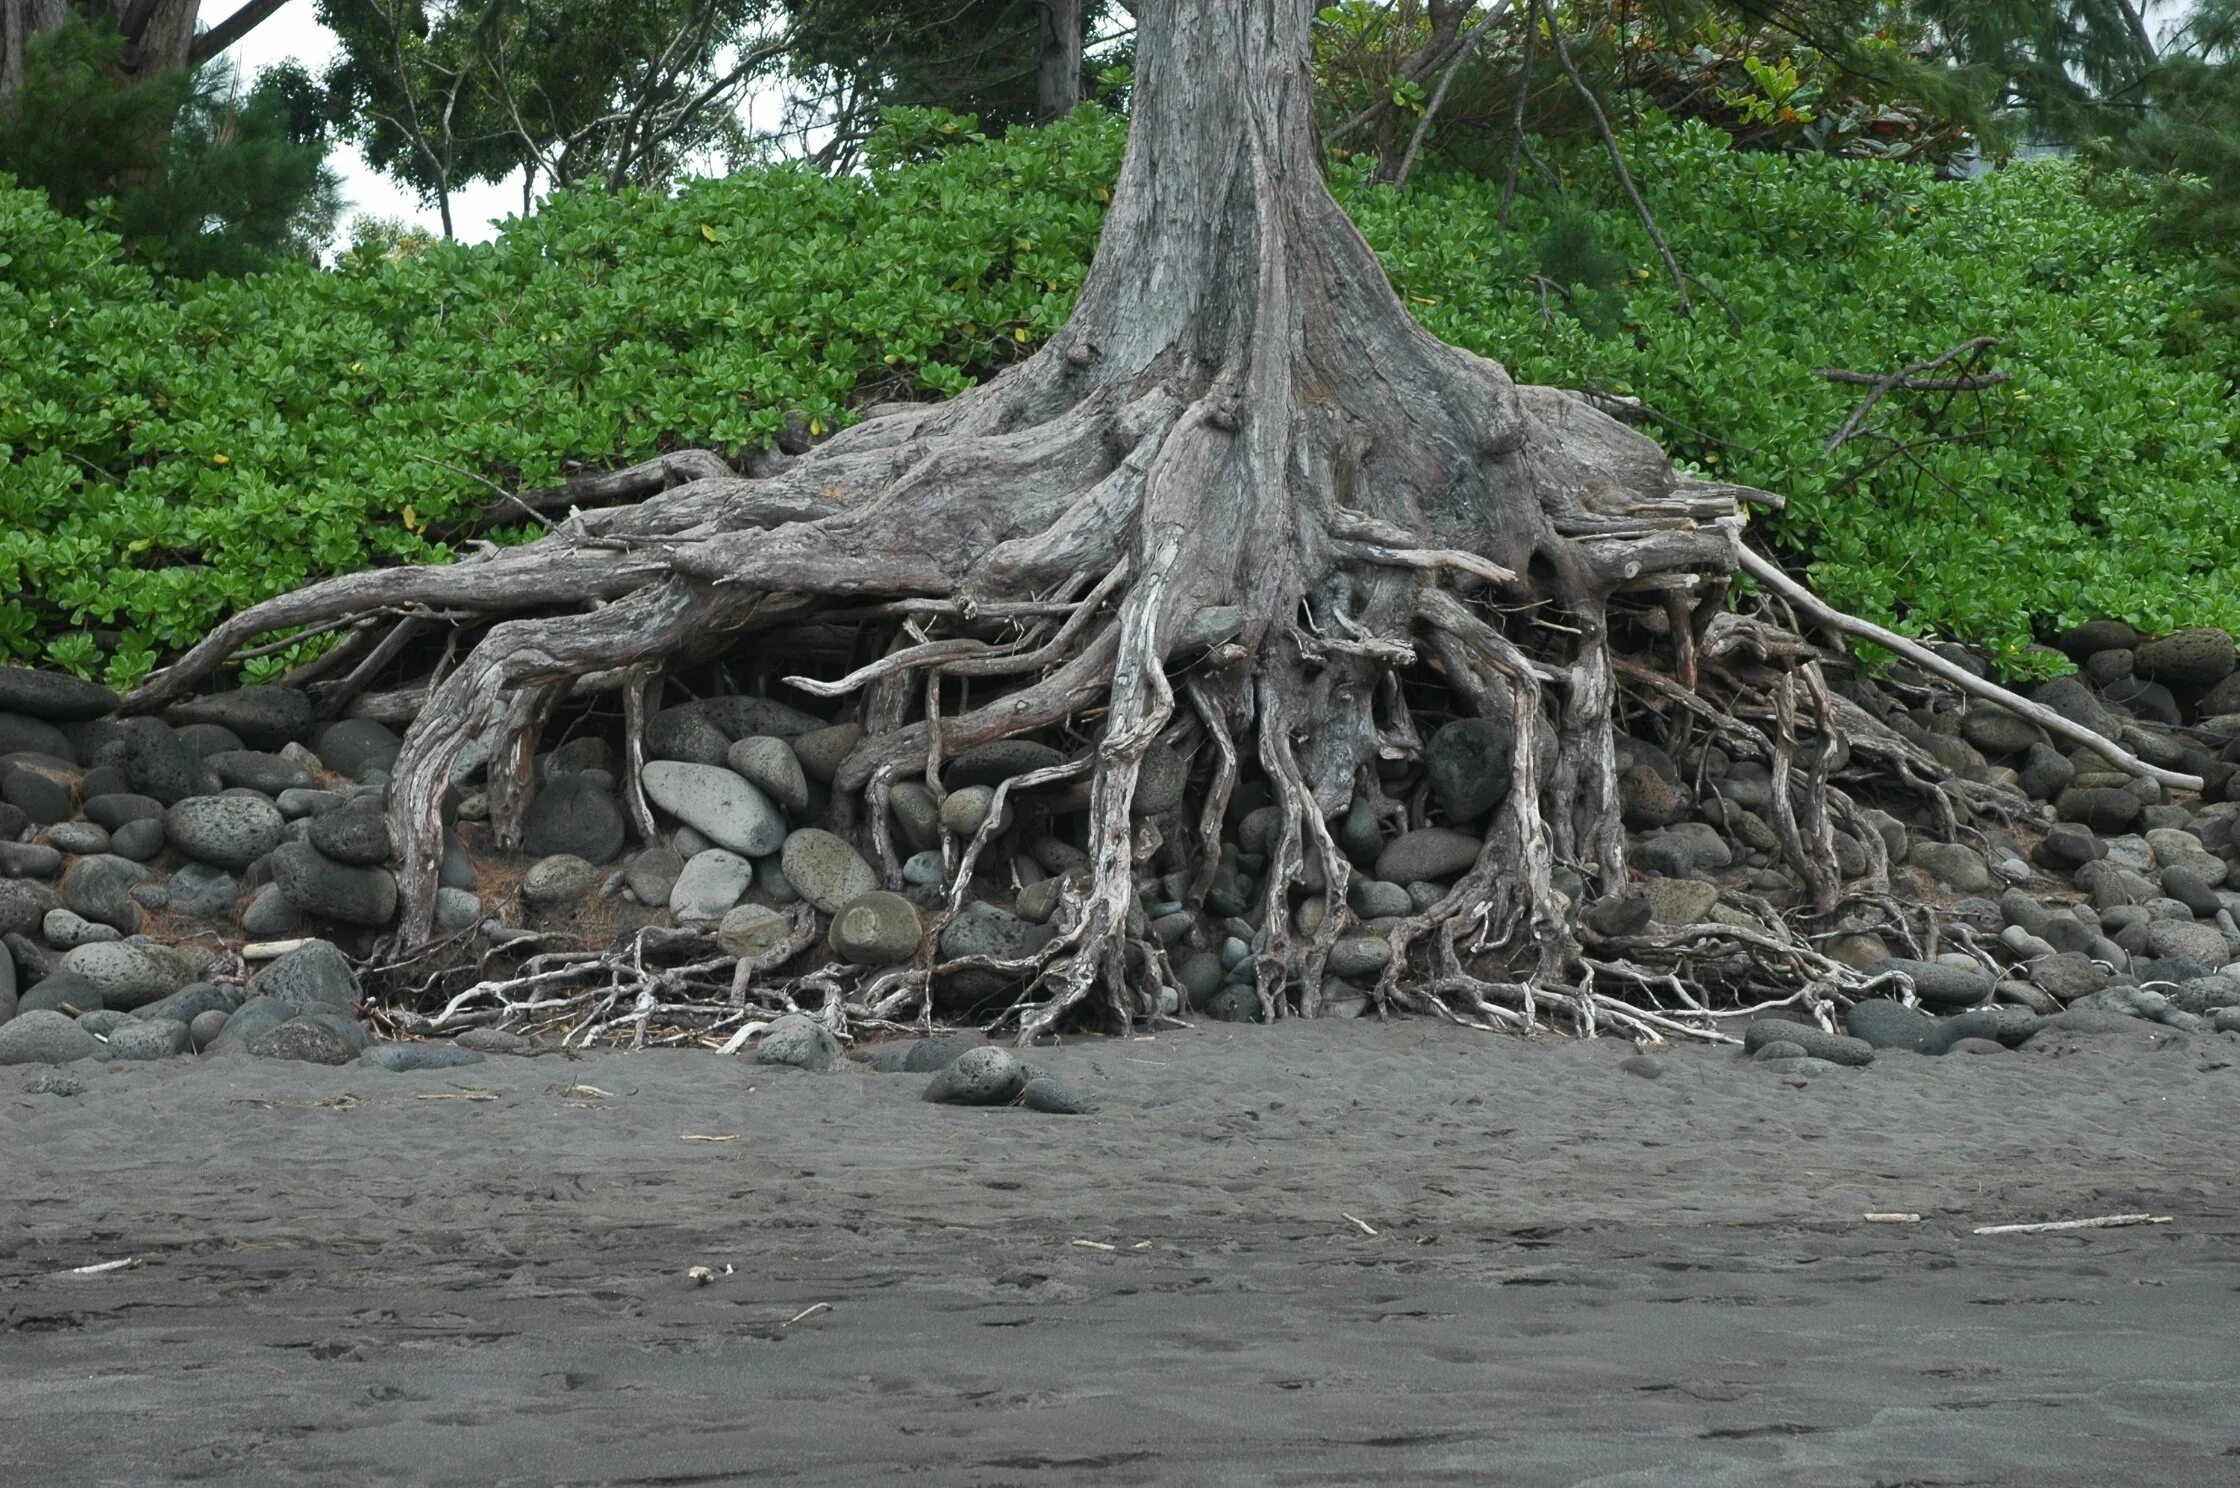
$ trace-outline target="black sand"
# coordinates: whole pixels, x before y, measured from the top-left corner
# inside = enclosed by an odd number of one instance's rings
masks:
[[[930,1484],[2211,1485],[2240,1482],[2239,1041],[2100,1038],[2067,1055],[1885,1060],[1798,1088],[1720,1052],[1672,1052],[1656,1082],[1621,1071],[1629,1046],[1488,1038],[1438,1026],[1303,1025],[1081,1043],[1044,1055],[1103,1104],[1086,1119],[923,1105],[924,1076],[810,1075],[694,1053],[550,1057],[411,1076],[233,1058],[88,1069],[77,1099],[0,1094],[0,1483]],[[1973,1225],[2137,1210],[2174,1216],[2165,1227],[1980,1238]],[[139,1267],[85,1277],[56,1272],[129,1256]],[[1918,1211],[1917,1225],[1863,1224],[1865,1211]]]

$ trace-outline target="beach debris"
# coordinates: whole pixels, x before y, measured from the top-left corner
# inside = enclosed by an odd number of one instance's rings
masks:
[[[1073,1247],[1090,1249],[1108,1252],[1114,1252],[1119,1248],[1113,1244],[1087,1239],[1075,1239],[1070,1243]]]
[[[832,1304],[825,1302],[817,1302],[787,1320],[784,1326],[789,1326],[802,1321],[822,1311],[832,1311]]]
[[[1863,1222],[1881,1224],[1908,1224],[1921,1222],[1922,1214],[1906,1212],[1867,1212],[1862,1215]]]
[[[1380,1232],[1365,1221],[1349,1213],[1343,1213],[1341,1217],[1349,1221],[1360,1229],[1365,1235],[1373,1237],[1378,1236]]]
[[[134,1256],[71,1268],[52,1274],[60,1276],[91,1276],[138,1268],[143,1264],[142,1258]]]
[[[2036,1233],[2165,1224],[2173,1223],[2173,1217],[2140,1213],[2110,1215],[2064,1220],[1976,1227],[1972,1232],[1978,1235]]]
[[[735,1267],[730,1263],[725,1263],[720,1273],[706,1265],[694,1265],[686,1273],[687,1279],[699,1285],[707,1285],[719,1276],[729,1276],[735,1273]]]
[[[707,1134],[685,1133],[680,1135],[680,1141],[698,1143],[726,1143],[740,1140],[743,1135],[739,1133],[721,1134]]]

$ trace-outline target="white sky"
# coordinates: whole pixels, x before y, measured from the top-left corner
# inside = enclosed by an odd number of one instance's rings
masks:
[[[246,82],[261,67],[293,58],[316,77],[322,74],[336,51],[334,36],[315,19],[313,0],[290,0],[227,52]],[[432,205],[422,206],[409,189],[369,168],[356,145],[344,143],[333,149],[328,161],[343,179],[346,204],[340,226],[346,241],[348,221],[359,215],[401,218],[440,233],[440,216]],[[480,242],[496,236],[495,221],[522,209],[519,175],[504,184],[472,184],[453,192],[452,207],[456,235],[465,242]],[[230,4],[204,3],[204,21],[211,24],[230,13]]]
[[[292,58],[315,76],[321,75],[336,51],[334,37],[315,19],[313,0],[290,0],[227,53],[247,80],[261,67]],[[330,163],[342,178],[346,203],[339,229],[345,239],[349,222],[358,215],[400,218],[439,233],[440,217],[433,205],[422,205],[410,190],[370,169],[357,146],[343,142],[330,153]],[[521,183],[518,174],[503,183],[466,185],[452,193],[452,213],[456,235],[465,242],[481,242],[496,236],[498,220],[521,211]],[[2158,39],[2193,12],[2193,0],[2144,0],[2143,9]],[[206,3],[204,21],[211,24],[230,12],[231,4]]]

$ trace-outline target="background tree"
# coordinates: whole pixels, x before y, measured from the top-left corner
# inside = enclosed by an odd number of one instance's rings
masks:
[[[130,41],[107,22],[72,13],[28,38],[10,112],[0,116],[0,169],[46,192],[58,208],[80,216],[96,210],[144,256],[177,273],[244,272],[282,254],[313,254],[331,231],[339,203],[337,180],[325,166],[326,146],[317,87],[299,68],[269,68],[245,89],[223,60],[139,74],[141,80],[121,87],[117,78],[134,74]]]

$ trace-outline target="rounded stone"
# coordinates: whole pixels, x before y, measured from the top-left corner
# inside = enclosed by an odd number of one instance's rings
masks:
[[[361,1052],[356,1061],[359,1065],[395,1072],[453,1069],[481,1063],[486,1056],[474,1050],[444,1043],[412,1043],[408,1044],[377,1044]]]
[[[834,915],[828,938],[831,949],[855,966],[882,967],[904,963],[916,955],[923,941],[923,926],[914,905],[899,894],[877,889],[847,902]]]
[[[66,821],[71,815],[71,795],[67,784],[39,769],[20,768],[0,774],[0,801],[19,810],[32,822],[44,825]]]
[[[301,913],[289,903],[277,884],[266,884],[258,889],[238,916],[241,928],[250,935],[269,938],[293,934],[302,926]]]
[[[1017,1098],[1028,1081],[1021,1065],[1008,1051],[990,1045],[969,1049],[934,1075],[922,1098],[928,1102],[975,1106],[1005,1105]]]
[[[41,935],[49,946],[59,950],[70,950],[79,946],[118,940],[122,934],[113,926],[91,922],[68,908],[58,907],[47,912],[41,924]]]
[[[206,724],[221,726],[260,749],[278,749],[308,729],[313,721],[313,707],[307,695],[298,689],[271,685],[255,685],[189,699],[171,707],[166,716],[179,725]]]
[[[186,1024],[165,1020],[152,1022],[138,1021],[127,1022],[109,1031],[107,1048],[110,1062],[135,1062],[168,1059],[188,1052],[190,1035]]]
[[[1862,1039],[1829,1033],[1817,1027],[1776,1019],[1758,1019],[1749,1024],[1744,1031],[1744,1052],[1755,1055],[1770,1044],[1787,1043],[1797,1046],[1803,1054],[1838,1065],[1858,1067],[1872,1063],[1874,1049]]]
[[[683,763],[707,767],[722,766],[729,746],[729,737],[709,718],[705,709],[699,704],[684,704],[656,711],[647,721],[644,739],[646,755],[650,761]]]
[[[571,907],[579,903],[597,883],[600,875],[597,866],[571,854],[553,854],[542,858],[530,867],[521,882],[520,893],[524,905],[547,910]]]
[[[1021,1090],[1018,1100],[1026,1108],[1047,1114],[1066,1115],[1089,1115],[1094,1108],[1087,1098],[1061,1079],[1048,1075],[1039,1075],[1028,1080]]]
[[[896,783],[890,790],[888,800],[890,812],[903,839],[914,852],[936,849],[940,846],[940,808],[932,793],[921,780],[909,780]]]
[[[1063,764],[1066,757],[1054,747],[1034,740],[1018,738],[997,740],[961,751],[945,768],[942,776],[947,789],[953,792],[974,785],[994,785],[1017,776]]]
[[[678,876],[667,902],[677,922],[719,920],[738,903],[753,882],[754,866],[750,860],[720,848],[711,848],[689,858]]]
[[[1170,746],[1155,742],[1146,752],[1140,765],[1130,811],[1136,817],[1159,815],[1174,809],[1182,803],[1188,780],[1188,762]]]
[[[172,874],[166,886],[170,911],[192,918],[216,918],[230,915],[240,891],[240,881],[224,870],[204,864],[191,862],[182,865]]]
[[[2205,689],[2233,674],[2236,668],[2236,653],[2232,636],[2219,628],[2201,627],[2179,631],[2166,637],[2141,643],[2134,651],[2134,666],[2138,675],[2176,688]]]
[[[801,897],[823,913],[834,914],[846,903],[879,889],[878,875],[850,843],[824,829],[806,828],[785,836],[780,858],[783,875]]]
[[[726,766],[656,761],[645,765],[641,779],[650,801],[719,846],[752,858],[777,851],[786,839],[786,820],[776,805],[755,786]]]
[[[174,803],[163,815],[165,839],[192,859],[224,868],[242,870],[277,847],[286,836],[287,822],[273,803],[255,795],[196,796]]]
[[[0,667],[0,709],[53,723],[78,722],[101,718],[113,712],[121,698],[112,690],[67,674],[12,666]]]
[[[1372,935],[1353,935],[1339,938],[1332,946],[1327,961],[1327,969],[1332,975],[1352,979],[1374,978],[1382,973],[1390,961],[1391,947],[1384,937]]]
[[[52,1010],[40,1009],[22,1013],[0,1027],[0,1066],[36,1064],[57,1065],[101,1055],[103,1045],[68,1015]]]
[[[789,1013],[774,1020],[758,1039],[753,1060],[757,1065],[788,1066],[816,1072],[828,1072],[841,1064],[843,1056],[835,1036],[821,1023],[805,1014]]]
[[[276,797],[289,789],[309,789],[314,781],[311,772],[301,764],[281,756],[253,751],[221,751],[205,757],[205,763],[225,786],[253,789],[267,795]]]
[[[319,729],[311,741],[317,756],[334,772],[355,780],[363,780],[368,773],[389,770],[402,750],[402,739],[386,725],[371,719],[342,719]]]
[[[668,846],[657,846],[638,852],[624,868],[625,882],[640,903],[650,906],[660,906],[668,903],[675,884],[685,865],[685,857]]]
[[[248,1052],[257,1056],[335,1066],[351,1063],[359,1056],[360,1048],[328,1019],[315,1016],[300,1016],[288,1020],[254,1038],[247,1045]]]
[[[819,727],[792,737],[789,744],[807,778],[830,784],[843,762],[862,739],[862,726],[853,722]]]
[[[110,792],[89,796],[84,803],[83,814],[86,819],[114,832],[130,822],[145,819],[161,819],[165,810],[163,803],[151,797],[129,792]]]
[[[346,865],[364,867],[378,866],[388,861],[395,851],[387,812],[378,796],[356,796],[310,818],[307,841],[329,859]]]
[[[287,842],[272,851],[270,861],[274,879],[287,901],[305,914],[355,925],[376,926],[387,924],[397,912],[397,886],[394,878],[386,869],[345,865],[328,859],[306,843]]]
[[[88,822],[62,822],[52,826],[47,835],[48,844],[64,854],[81,855],[104,853],[111,850],[112,836],[106,829]]]
[[[478,896],[467,890],[446,886],[438,888],[434,903],[434,924],[441,930],[455,932],[469,929],[478,924],[482,916],[482,905]]]
[[[1902,1050],[1919,1053],[1925,1052],[1938,1026],[1934,1020],[1892,998],[1870,998],[1856,1004],[1845,1013],[1845,1030],[1878,1050]]]
[[[1902,972],[1911,980],[1917,997],[1927,1007],[1942,1009],[1966,1008],[1985,1001],[1992,993],[1994,981],[1990,974],[1978,968],[1964,968],[1943,963],[1893,957],[1872,968],[1873,975]]]
[[[132,790],[170,805],[195,796],[214,795],[221,786],[198,752],[169,727],[157,720],[143,717],[125,721],[124,772]]]
[[[1906,858],[1907,863],[1928,873],[1940,883],[1964,893],[1979,894],[1993,888],[1993,880],[1981,854],[1961,844],[1923,840],[1912,843]]]
[[[1486,815],[1506,797],[1510,782],[1515,736],[1509,725],[1490,718],[1454,719],[1434,732],[1424,747],[1425,772],[1432,790],[1449,822],[1464,825]]]
[[[230,1010],[211,1009],[196,1015],[188,1026],[190,1047],[197,1052],[207,1050],[222,1032],[231,1016]]]
[[[1428,827],[1402,834],[1384,847],[1378,858],[1375,870],[1377,879],[1405,883],[1451,878],[1468,871],[1476,862],[1483,845],[1476,836],[1446,828]]]
[[[944,829],[961,838],[968,838],[976,834],[987,819],[994,797],[994,788],[986,785],[974,785],[952,791],[940,805],[940,820]],[[1012,813],[1008,799],[996,831],[1004,830],[1009,826]]]
[[[524,814],[522,850],[531,856],[572,855],[597,865],[613,861],[623,849],[626,832],[625,817],[613,793],[585,773],[555,775],[538,793]]]
[[[809,780],[794,747],[783,739],[766,735],[756,735],[740,739],[730,745],[727,755],[727,765],[790,815],[797,816],[807,810],[810,799]]]
[[[129,935],[139,930],[139,909],[130,894],[133,888],[147,880],[147,871],[141,865],[113,855],[99,855],[78,859],[61,882],[61,901],[86,919],[112,926]]]
[[[724,914],[715,932],[715,940],[726,953],[744,960],[756,958],[786,943],[794,931],[792,923],[786,916],[766,906],[753,903],[743,903]]]
[[[2148,953],[2158,959],[2183,958],[2213,969],[2232,959],[2226,935],[2213,923],[2170,919],[2153,921],[2145,930]]]
[[[154,941],[135,939],[82,945],[65,953],[60,963],[63,971],[85,979],[99,989],[105,1007],[129,1011],[160,1000],[192,981],[194,972],[174,952]]]

